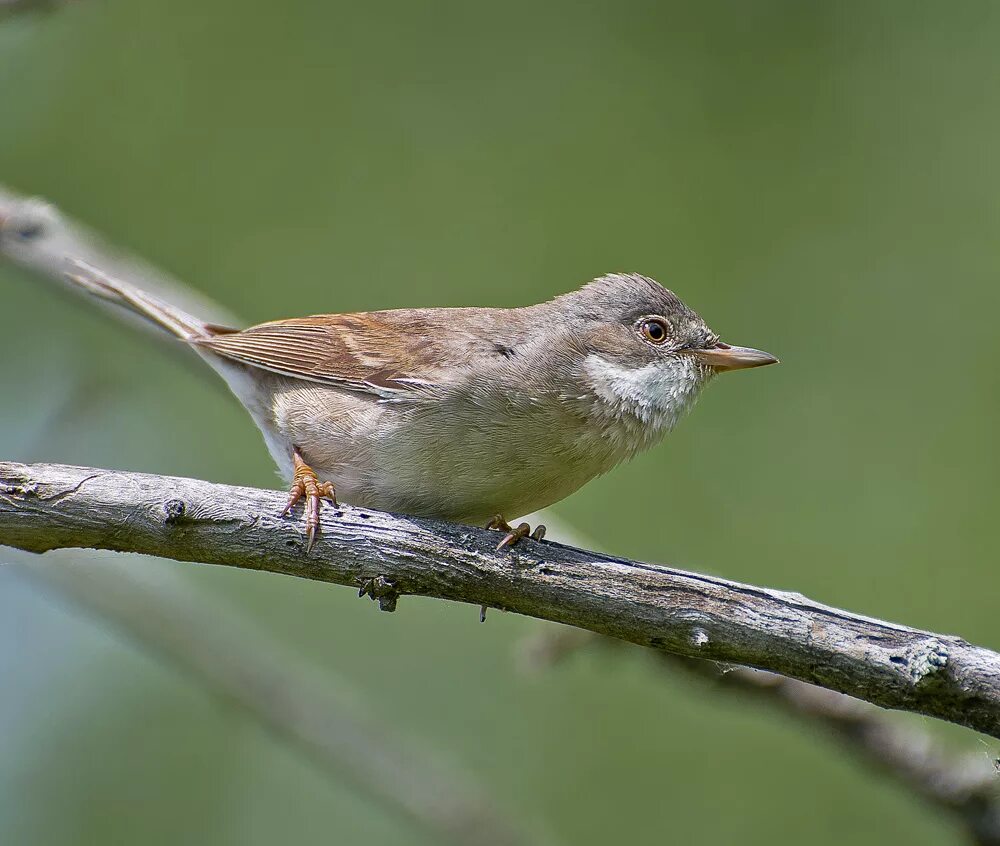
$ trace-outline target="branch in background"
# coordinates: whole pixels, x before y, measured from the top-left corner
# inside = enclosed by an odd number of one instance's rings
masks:
[[[959,758],[947,755],[929,732],[915,726],[905,727],[858,699],[773,673],[742,667],[730,667],[701,659],[661,653],[656,658],[669,673],[679,671],[710,686],[792,716],[809,728],[817,728],[839,741],[841,746],[869,767],[888,776],[934,808],[943,811],[960,824],[972,841],[979,846],[1000,846],[1000,784],[996,763],[985,754],[969,753]],[[615,641],[567,627],[552,627],[525,639],[520,652],[525,668],[535,672],[550,667],[588,647],[599,644],[616,645]]]
[[[33,552],[80,547],[139,552],[163,557],[275,572],[366,589],[387,608],[402,594],[421,595],[498,608],[563,623],[673,653],[762,668],[850,694],[882,706],[935,716],[1000,738],[1000,655],[954,637],[929,633],[824,606],[802,596],[675,569],[599,555],[553,543],[524,541],[511,550],[497,552],[495,533],[466,526],[344,506],[324,509],[319,541],[311,554],[304,554],[301,521],[278,518],[285,494],[178,478],[64,466],[0,463],[0,543]]]
[[[292,746],[325,770],[429,834],[433,842],[470,846],[513,846],[530,842],[528,837],[514,830],[469,773],[453,771],[436,751],[424,749],[386,723],[359,713],[336,690],[346,688],[327,672],[309,669],[299,658],[216,605],[208,606],[192,593],[169,583],[148,584],[123,568],[62,562],[41,566],[16,565],[15,571],[54,595],[97,615],[201,683],[206,690],[237,705],[276,737]]]
[[[663,654],[661,658],[670,670],[680,669],[704,679],[719,689],[752,698],[797,718],[806,725],[819,727],[841,741],[842,745],[875,770],[891,777],[929,803],[952,815],[966,830],[974,843],[984,846],[1000,846],[1000,790],[995,767],[985,754],[967,754],[964,759],[951,760],[926,731],[897,724],[857,699],[796,680],[747,668],[721,668],[711,662]]]
[[[82,296],[78,287],[67,282],[65,275],[74,260],[81,260],[111,274],[130,280],[144,290],[212,322],[227,325],[240,325],[239,321],[215,302],[147,263],[105,245],[99,237],[81,225],[63,215],[58,209],[41,199],[23,196],[0,184],[0,256],[57,284],[61,289],[72,292],[73,296]],[[128,324],[141,329],[176,349],[185,349],[167,335],[127,310],[107,301],[96,301],[86,295],[87,302],[97,304]]]

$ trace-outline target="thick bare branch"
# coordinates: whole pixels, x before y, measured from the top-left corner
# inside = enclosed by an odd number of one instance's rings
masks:
[[[935,716],[1000,738],[1000,655],[951,636],[933,634],[824,606],[802,596],[655,565],[608,557],[552,543],[523,542],[510,551],[495,552],[495,534],[465,526],[346,507],[324,510],[321,538],[311,555],[304,554],[300,522],[277,518],[285,497],[280,492],[225,486],[196,480],[54,465],[0,464],[0,543],[36,552],[69,547],[93,547],[267,571],[357,587],[362,586],[386,608],[393,608],[397,595],[414,594],[489,606],[568,624],[676,654],[756,667],[843,692],[882,706]]]

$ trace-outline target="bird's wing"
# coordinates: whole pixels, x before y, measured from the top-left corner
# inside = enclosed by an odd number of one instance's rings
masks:
[[[437,392],[450,380],[443,371],[461,364],[471,334],[454,328],[446,318],[446,310],[400,310],[382,312],[324,315],[270,322],[239,331],[220,334],[194,342],[223,357],[289,377],[372,394],[388,399]]]

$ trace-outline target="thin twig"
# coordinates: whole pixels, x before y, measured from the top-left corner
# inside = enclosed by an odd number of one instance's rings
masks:
[[[599,555],[553,543],[524,540],[511,550],[496,551],[496,533],[441,521],[398,516],[346,506],[324,509],[320,538],[311,554],[306,554],[300,520],[278,518],[285,495],[275,491],[226,486],[196,480],[56,465],[0,463],[0,543],[38,553],[57,548],[93,547],[274,572],[362,588],[389,610],[402,594],[422,595],[499,608],[568,624],[673,653],[757,667],[850,694],[882,706],[935,716],[1000,738],[1000,655],[954,637],[917,630],[822,605],[803,596],[660,566]]]

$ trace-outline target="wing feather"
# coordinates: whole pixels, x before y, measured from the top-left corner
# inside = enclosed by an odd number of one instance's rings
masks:
[[[455,329],[453,323],[431,309],[315,316],[265,323],[241,331],[197,340],[197,344],[229,359],[289,377],[374,394],[384,398],[397,398],[408,393],[432,391],[439,386],[442,364],[461,362],[441,358],[457,351],[461,360],[465,333]],[[457,346],[443,341],[459,341]]]

